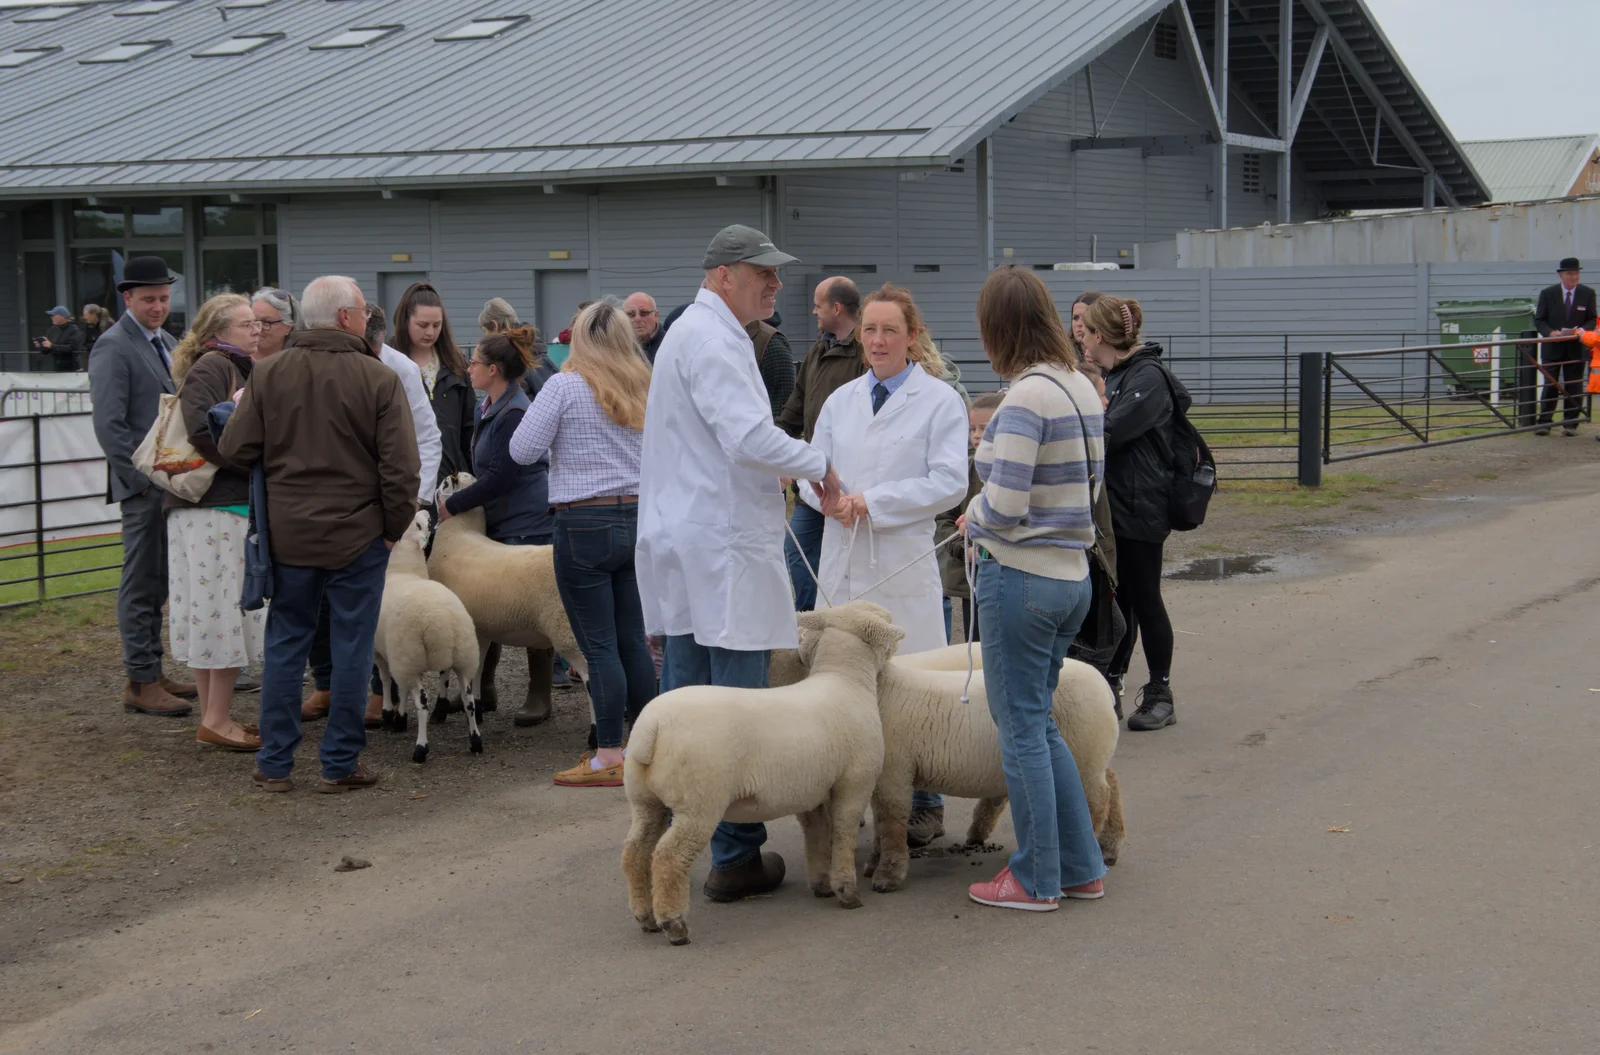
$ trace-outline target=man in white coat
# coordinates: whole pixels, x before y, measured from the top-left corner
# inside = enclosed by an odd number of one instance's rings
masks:
[[[776,268],[796,261],[754,228],[734,224],[714,236],[704,257],[705,280],[698,295],[669,330],[657,353],[643,438],[636,572],[647,632],[666,636],[661,690],[704,684],[750,688],[767,687],[768,650],[798,646],[792,595],[783,550],[785,503],[779,477],[815,480],[823,509],[831,513],[839,498],[838,477],[820,450],[783,432],[774,424],[746,324],[771,316],[780,284]],[[713,869],[704,889],[712,900],[731,901],[774,890],[784,878],[782,857],[760,851],[766,837],[765,825],[723,823],[711,841]]]

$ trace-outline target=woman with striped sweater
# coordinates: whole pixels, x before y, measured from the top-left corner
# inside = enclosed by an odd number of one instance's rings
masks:
[[[1052,718],[1052,699],[1062,661],[1089,610],[1092,597],[1087,552],[1094,542],[1092,489],[1103,471],[1103,422],[1101,405],[1092,383],[1076,369],[1078,359],[1046,286],[1032,272],[1007,266],[993,272],[978,295],[978,321],[984,348],[995,371],[1011,385],[976,453],[976,469],[985,486],[968,507],[963,526],[977,551],[976,598],[983,630],[982,649],[989,709],[997,725],[1018,846],[1007,866],[994,880],[971,885],[970,898],[983,905],[1035,911],[1054,911],[1061,896],[1087,900],[1102,897],[1105,871],[1076,764]]]

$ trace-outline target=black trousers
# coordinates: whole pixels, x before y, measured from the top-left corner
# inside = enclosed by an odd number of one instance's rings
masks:
[[[1148,669],[1153,674],[1170,672],[1174,645],[1173,631],[1160,591],[1163,544],[1130,539],[1117,535],[1116,540],[1118,606],[1127,625],[1127,631],[1119,644],[1110,664],[1110,675],[1121,678],[1127,672],[1136,642],[1142,634],[1144,652]]]
[[[1558,395],[1563,396],[1563,425],[1575,425],[1581,415],[1587,370],[1587,357],[1581,344],[1575,341],[1541,346],[1544,370],[1552,380],[1546,382],[1541,394],[1539,424],[1548,425],[1552,424]]]

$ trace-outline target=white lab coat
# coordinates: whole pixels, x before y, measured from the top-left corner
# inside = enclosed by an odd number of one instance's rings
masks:
[[[760,378],[751,340],[720,296],[703,289],[671,328],[656,354],[643,439],[636,573],[646,629],[650,634],[690,635],[702,646],[749,651],[796,647],[798,641],[792,594],[783,551],[785,504],[778,477],[823,478],[828,462],[817,448],[788,436],[773,424],[770,403]]]
[[[916,367],[874,416],[870,393],[877,380],[871,372],[839,388],[824,402],[812,440],[831,460],[846,494],[864,493],[870,520],[853,530],[830,518],[825,526],[818,574],[822,588],[837,605],[852,599],[870,600],[887,608],[907,634],[898,651],[912,654],[946,645],[939,566],[933,553],[935,517],[961,502],[968,488],[968,423],[964,404],[953,388]],[[921,556],[926,557],[868,593],[867,588]],[[815,509],[819,505],[807,489],[801,493]]]
[[[434,503],[442,451],[441,434],[418,367],[408,356],[385,343],[380,350],[380,360],[399,376],[410,410],[419,451],[420,469],[419,502],[425,506]]]

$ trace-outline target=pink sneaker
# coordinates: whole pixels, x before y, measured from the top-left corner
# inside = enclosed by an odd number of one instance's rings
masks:
[[[1058,907],[1058,898],[1030,898],[1007,866],[991,881],[972,884],[969,888],[969,896],[974,902],[995,907],[1041,912],[1055,911]]]
[[[1070,899],[1091,900],[1103,898],[1104,894],[1103,879],[1097,879],[1091,882],[1077,886],[1063,888],[1062,895]]]

